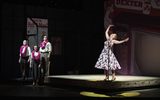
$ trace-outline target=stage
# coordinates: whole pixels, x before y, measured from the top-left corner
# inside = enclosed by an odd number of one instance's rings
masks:
[[[160,85],[160,77],[142,76],[137,76],[121,75],[117,75],[115,81],[111,81],[111,75],[109,81],[104,81],[104,75],[53,75],[48,77],[48,82],[45,84],[56,86],[71,87],[75,87],[83,89],[84,88],[100,90],[111,91],[127,90],[136,89],[148,88],[159,87]]]
[[[0,90],[0,96],[7,97],[23,97],[30,98],[28,97],[35,98],[39,98],[43,97],[45,100],[45,98],[49,98],[53,99],[55,97],[63,97],[67,98],[68,97],[72,97],[78,99],[78,98],[95,97],[120,98],[129,97],[134,98],[143,97],[147,98],[145,97],[159,98],[160,94],[160,77],[142,76],[119,75],[116,76],[116,80],[114,81],[103,81],[103,80],[105,76],[103,75],[52,75],[47,78],[47,80],[44,84],[35,86],[32,85],[32,80],[31,78],[27,78],[27,80],[17,79],[9,81],[2,83],[1,81]],[[111,80],[111,75],[110,78]]]

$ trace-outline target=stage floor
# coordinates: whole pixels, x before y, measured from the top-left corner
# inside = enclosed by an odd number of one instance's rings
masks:
[[[53,75],[48,77],[48,83],[52,85],[70,86],[75,86],[81,88],[92,88],[96,89],[111,90],[128,89],[140,88],[147,87],[160,86],[160,77],[143,76],[135,76],[121,75],[117,75],[115,81],[111,81],[111,75],[109,81],[104,81],[105,76],[103,75]]]
[[[50,78],[54,78],[65,79],[78,80],[93,81],[103,81],[105,77],[104,75],[55,75],[47,77]],[[115,82],[116,81],[121,81],[119,82],[126,81],[134,81],[149,80],[155,80],[160,79],[160,77],[156,77],[146,76],[131,76],[121,75],[117,75],[116,78]],[[111,80],[111,75],[110,78]]]
[[[104,75],[53,75],[48,77],[48,82],[42,85],[34,86],[32,86],[32,79],[29,78],[28,80],[24,81],[18,79],[6,82],[7,83],[0,83],[0,96],[3,97],[12,97],[10,98],[18,97],[33,98],[54,99],[54,97],[62,98],[66,99],[67,97],[71,97],[77,100],[77,99],[81,99],[91,97],[104,97],[109,99],[110,98],[123,98],[127,97],[127,100],[129,99],[128,97],[132,98],[131,99],[140,97],[141,98],[146,98],[150,97],[155,99],[156,97],[159,100],[160,96],[160,78],[158,77],[144,76],[133,76],[117,75],[117,79],[114,81],[103,81],[104,77]]]

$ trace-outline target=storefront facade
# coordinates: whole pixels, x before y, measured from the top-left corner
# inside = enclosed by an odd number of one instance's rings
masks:
[[[127,28],[129,35],[130,39],[129,43],[120,46],[115,48],[115,54],[119,54],[117,56],[120,63],[123,69],[120,73],[121,74],[142,75],[160,75],[160,73],[157,71],[160,70],[160,42],[160,0],[107,0],[107,2],[105,2],[107,6],[105,7],[112,7],[112,11],[109,15],[109,20],[111,20],[112,24],[113,24]],[[104,19],[106,23],[108,19]]]

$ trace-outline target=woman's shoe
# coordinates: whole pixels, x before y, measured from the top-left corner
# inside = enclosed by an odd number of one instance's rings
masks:
[[[116,77],[112,78],[112,81],[115,81],[116,79]]]
[[[108,81],[109,79],[109,77],[106,77],[104,80],[104,81]]]

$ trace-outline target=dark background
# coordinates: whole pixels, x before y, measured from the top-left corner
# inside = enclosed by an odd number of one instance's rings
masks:
[[[103,0],[11,0],[13,1],[8,0],[4,0],[1,4],[1,25],[1,29],[0,33],[1,37],[1,59],[0,76],[2,80],[15,78],[20,77],[20,66],[18,62],[19,56],[19,49],[22,44],[22,41],[27,38],[26,35],[26,23],[27,17],[34,18],[43,18],[48,19],[48,30],[49,40],[51,41],[54,51],[54,45],[51,39],[55,37],[59,37],[63,40],[60,44],[62,47],[62,52],[60,55],[56,55],[52,54],[51,59],[51,68],[50,72],[52,75],[59,74],[66,74],[70,71],[78,70],[80,72],[77,74],[91,74],[102,73],[101,71],[94,68],[96,62],[103,47],[104,37],[104,4]]]

